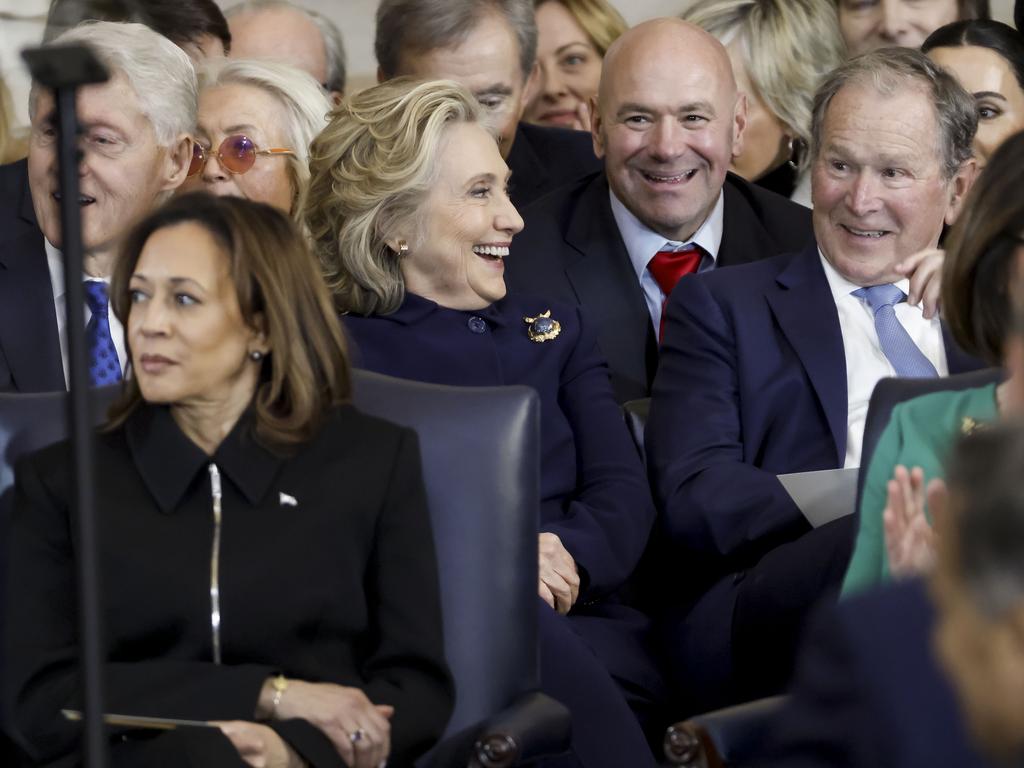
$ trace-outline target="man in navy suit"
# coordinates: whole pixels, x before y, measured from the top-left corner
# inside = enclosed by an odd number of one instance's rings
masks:
[[[817,94],[812,126],[814,226],[817,244],[798,252],[681,281],[669,300],[666,330],[647,428],[647,450],[679,598],[669,632],[669,647],[678,684],[686,684],[697,708],[777,692],[789,675],[798,630],[812,602],[838,588],[852,544],[852,515],[813,530],[775,476],[779,474],[858,466],[866,406],[875,383],[884,376],[936,376],[978,367],[948,342],[938,319],[907,303],[908,282],[896,265],[935,246],[945,224],[953,221],[974,174],[971,141],[978,124],[969,94],[917,51],[887,48],[849,62],[830,75]]]
[[[403,75],[427,79],[451,79],[465,86],[482,105],[486,126],[496,135],[502,155],[511,170],[510,198],[518,209],[553,189],[599,169],[600,164],[593,152],[589,136],[583,132],[529,125],[520,122],[527,94],[536,76],[537,31],[532,0],[442,0],[383,0],[378,8],[375,47],[380,81]]]
[[[791,695],[767,731],[773,735],[768,757],[757,764],[804,768],[846,766],[853,768],[1020,765],[1024,750],[1024,708],[1020,704],[1024,686],[1024,496],[1019,478],[1024,465],[1024,432],[1017,423],[979,431],[963,439],[954,449],[946,475],[948,494],[942,487],[929,489],[929,510],[937,532],[937,565],[928,582],[914,580],[855,597],[822,614],[806,637]]]
[[[186,54],[167,39],[143,26],[101,22],[67,32],[55,41],[89,43],[112,72],[109,82],[82,87],[78,96],[78,119],[83,131],[79,172],[85,276],[89,304],[87,332],[91,349],[108,352],[109,373],[118,379],[126,362],[122,329],[106,303],[106,286],[112,272],[119,240],[138,216],[144,214],[184,181],[191,159],[197,100],[196,75]],[[31,131],[28,160],[0,167],[0,391],[36,392],[66,389],[67,375],[64,272],[62,259],[54,98],[47,90],[33,89],[30,105]],[[91,364],[94,384],[111,383],[101,377],[104,369]],[[130,70],[132,61],[147,64]],[[105,346],[97,348],[102,333]]]
[[[747,117],[744,96],[738,94],[728,55],[719,42],[699,28],[677,19],[660,19],[633,27],[613,44],[605,57],[597,103],[592,104],[594,148],[605,160],[605,170],[548,195],[524,210],[525,230],[513,243],[511,256],[506,262],[506,280],[512,290],[580,304],[597,328],[600,346],[608,359],[615,394],[619,401],[647,397],[656,366],[664,300],[681,274],[744,263],[803,247],[813,240],[809,210],[727,172],[732,158],[740,152]]]
[[[558,190],[522,211],[527,226],[513,244],[505,275],[511,290],[580,304],[595,324],[601,348],[608,360],[615,397],[622,401],[648,396],[657,363],[657,344],[664,302],[682,271],[670,265],[694,248],[689,272],[747,262],[804,247],[813,240],[809,210],[727,172],[732,158],[740,151],[746,119],[745,99],[737,92],[727,52],[715,38],[677,18],[661,18],[634,28],[614,42],[604,58],[597,101],[592,103],[594,148],[604,161],[604,170]]]

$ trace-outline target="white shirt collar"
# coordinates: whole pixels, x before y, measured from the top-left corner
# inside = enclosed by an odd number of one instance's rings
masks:
[[[61,251],[44,238],[44,248],[46,253],[54,301],[65,298],[66,293],[66,286],[64,272],[64,259]],[[83,280],[91,280],[102,281],[110,285],[110,277],[94,277],[83,274]]]
[[[617,197],[609,186],[611,209],[631,262],[639,280],[641,280],[651,259],[656,253],[667,245],[671,249],[678,249],[690,244],[697,244],[715,261],[720,247],[724,229],[724,194],[720,190],[716,203],[709,215],[691,239],[685,242],[671,241],[651,230],[638,219]]]
[[[824,255],[819,246],[819,256],[834,299],[837,303],[850,296],[855,291],[863,287],[852,282],[839,273]],[[910,285],[909,278],[903,278],[891,284],[902,290],[905,295],[909,295]],[[854,300],[861,301],[856,296]]]

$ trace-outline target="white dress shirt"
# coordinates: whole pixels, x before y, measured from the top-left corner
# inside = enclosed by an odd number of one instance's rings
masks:
[[[851,294],[862,287],[849,281],[837,272],[819,250],[819,255],[837,308],[845,353],[848,403],[848,429],[844,467],[859,467],[863,434],[869,400],[876,383],[883,378],[898,375],[881,348],[874,322],[874,315],[867,303]],[[934,366],[939,376],[948,375],[948,367],[939,318],[925,319],[921,305],[913,306],[904,301],[893,306],[897,319],[920,350]],[[905,293],[909,295],[909,278],[893,283]]]
[[[656,331],[660,328],[662,307],[666,295],[646,267],[659,250],[680,250],[692,244],[702,247],[704,254],[698,272],[703,272],[714,268],[721,243],[724,225],[724,196],[721,191],[711,213],[691,239],[685,242],[667,240],[647,227],[609,190],[612,213],[644,294],[653,326]]]
[[[52,289],[66,387],[69,386],[68,334],[66,324],[66,288],[64,278],[64,265],[62,253],[48,241],[44,239]],[[126,354],[123,326],[108,305],[108,316],[110,331],[121,369],[123,375],[126,368]],[[109,285],[109,278],[99,278],[83,275],[83,280],[101,280]],[[91,319],[91,311],[86,303],[85,310],[85,324]]]

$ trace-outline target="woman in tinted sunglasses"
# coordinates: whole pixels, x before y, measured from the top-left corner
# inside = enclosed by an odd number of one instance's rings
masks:
[[[221,59],[208,63],[199,70],[200,97],[195,153],[183,190],[204,189],[214,194],[238,196],[270,204],[288,213],[294,212],[296,203],[308,180],[308,146],[325,124],[330,105],[320,86],[306,73],[285,65],[266,61]]]

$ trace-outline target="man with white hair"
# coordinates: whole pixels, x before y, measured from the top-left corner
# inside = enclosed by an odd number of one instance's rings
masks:
[[[227,9],[225,13],[229,24],[232,40],[231,57],[236,58],[268,59],[291,65],[312,75],[337,105],[345,92],[346,79],[345,53],[340,30],[332,21],[323,15],[285,0],[244,0]]]
[[[86,23],[58,37],[53,44],[87,44],[110,71],[109,81],[80,88],[77,104],[81,129],[79,170],[84,264],[91,383],[100,386],[120,380],[127,362],[121,325],[109,310],[106,294],[120,239],[137,219],[149,212],[185,180],[191,158],[197,106],[196,74],[187,55],[169,40],[140,24]],[[54,96],[49,90],[34,86],[30,96],[31,135],[27,160],[0,167],[0,391],[35,392],[66,389],[68,379],[65,283],[60,215],[62,202],[58,182],[58,137]]]

